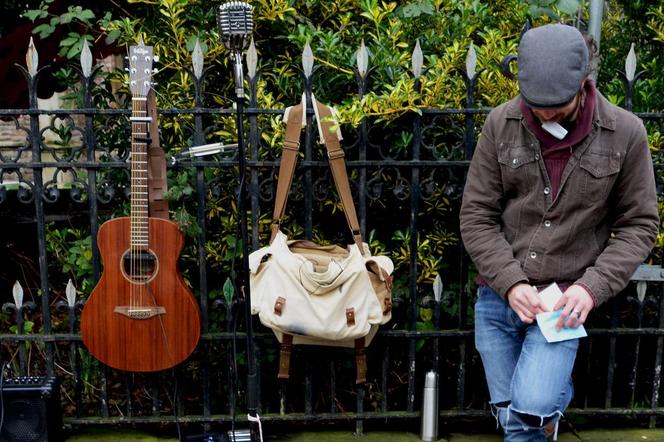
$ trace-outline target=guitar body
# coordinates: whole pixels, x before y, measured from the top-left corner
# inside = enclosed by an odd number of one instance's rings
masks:
[[[149,229],[148,239],[149,251],[131,250],[130,231],[131,217],[111,219],[102,225],[98,233],[98,245],[104,266],[102,277],[86,302],[81,317],[81,334],[84,343],[92,355],[110,367],[126,371],[147,372],[163,370],[175,366],[187,358],[194,350],[200,336],[200,317],[197,303],[178,270],[178,258],[183,246],[183,236],[175,223],[164,219],[147,218]]]

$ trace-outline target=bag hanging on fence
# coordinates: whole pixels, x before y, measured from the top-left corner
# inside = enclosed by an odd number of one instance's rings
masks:
[[[289,240],[279,227],[284,213],[297,159],[300,134],[306,106],[304,99],[302,103],[288,109],[285,116],[287,125],[277,185],[270,245],[253,252],[249,257],[252,314],[258,314],[261,323],[272,329],[281,345],[278,379],[288,379],[292,345],[304,344],[356,348],[357,384],[366,382],[366,361],[365,348],[376,334],[378,326],[391,320],[391,296],[393,263],[387,256],[371,256],[367,245],[363,243],[351,192],[338,132],[332,130],[334,116],[331,108],[313,100],[321,142],[326,146],[334,180],[354,242],[346,248],[333,245],[323,246],[307,240]]]

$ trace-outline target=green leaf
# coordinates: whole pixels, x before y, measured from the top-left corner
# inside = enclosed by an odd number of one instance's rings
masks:
[[[563,13],[569,15],[574,15],[577,13],[579,6],[579,0],[558,0],[556,7]]]
[[[117,30],[111,30],[107,35],[105,39],[105,44],[110,45],[116,41],[120,36],[121,35],[121,31]]]
[[[39,34],[40,38],[45,38],[49,36],[55,31],[55,27],[49,24],[44,23],[34,28],[33,31],[34,34]]]
[[[223,295],[227,305],[229,305],[232,303],[234,295],[234,287],[231,281],[230,277],[227,277],[224,283],[223,288]]]
[[[29,10],[23,13],[23,17],[24,17],[28,18],[31,22],[35,22],[35,20],[39,18],[40,19],[44,18],[47,16],[47,12],[43,10]]]

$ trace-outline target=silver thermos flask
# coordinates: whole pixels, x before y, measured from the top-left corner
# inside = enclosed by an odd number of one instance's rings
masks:
[[[425,442],[438,441],[438,374],[432,370],[426,373],[423,397],[422,410],[421,433],[421,440]]]

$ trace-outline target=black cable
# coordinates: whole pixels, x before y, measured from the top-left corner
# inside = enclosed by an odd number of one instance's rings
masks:
[[[4,422],[4,373],[9,364],[7,362],[0,370],[0,437],[2,434],[2,430]]]
[[[175,372],[174,366],[171,370],[172,371],[172,375],[174,379],[174,388],[173,397],[174,401],[173,412],[174,417],[177,431],[178,435],[178,441],[183,442],[183,439],[179,422],[177,410],[177,397],[179,384],[178,382],[178,378]]]

